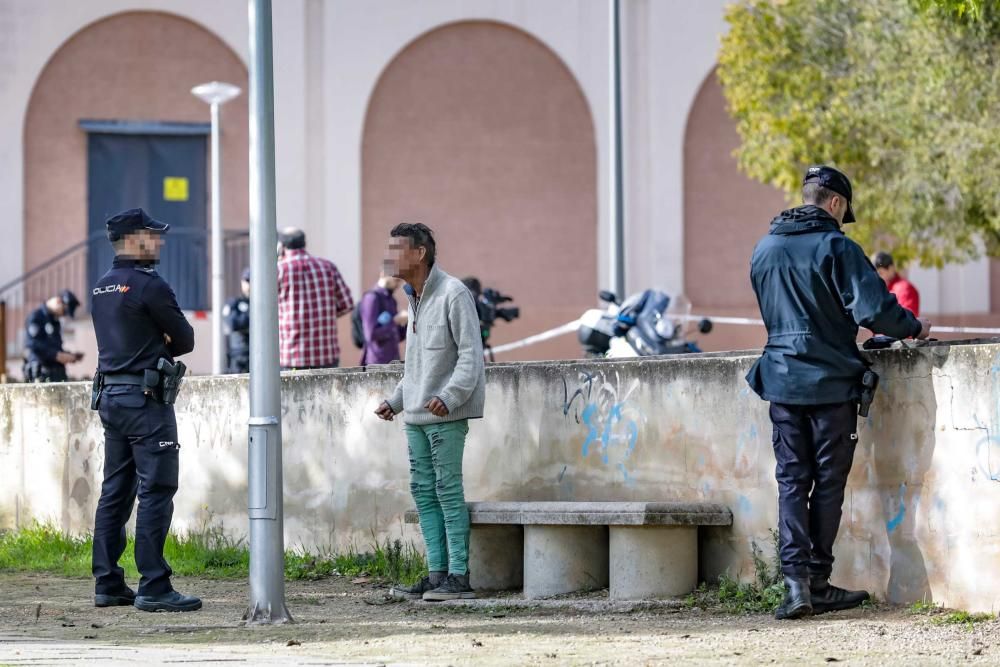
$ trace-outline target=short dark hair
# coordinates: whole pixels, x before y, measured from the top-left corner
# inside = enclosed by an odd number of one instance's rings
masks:
[[[303,231],[296,228],[288,228],[279,232],[278,237],[279,241],[284,248],[291,250],[300,249],[304,249],[306,245],[305,235]]]
[[[874,256],[873,263],[876,268],[888,268],[894,266],[894,261],[892,256],[888,252],[880,251]]]
[[[415,248],[423,246],[426,250],[426,258],[428,266],[433,266],[435,261],[436,245],[432,229],[421,223],[400,223],[393,228],[390,233],[390,237],[395,238],[410,238],[411,246]]]
[[[802,196],[804,204],[810,204],[820,206],[826,203],[835,195],[843,197],[834,191],[814,182],[804,183],[802,190]]]

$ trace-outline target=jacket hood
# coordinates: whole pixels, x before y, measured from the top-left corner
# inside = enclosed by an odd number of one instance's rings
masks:
[[[805,205],[783,211],[771,221],[770,234],[779,235],[788,235],[832,231],[842,231],[835,218],[823,209],[814,205]]]

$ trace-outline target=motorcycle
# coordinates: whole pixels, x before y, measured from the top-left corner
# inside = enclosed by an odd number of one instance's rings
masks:
[[[692,327],[690,300],[682,295],[673,298],[659,290],[647,289],[620,302],[614,293],[606,291],[599,292],[599,298],[609,305],[604,309],[590,309],[581,316],[577,334],[587,356],[616,358],[697,353],[701,351],[697,344],[687,339]],[[696,324],[697,332],[709,334],[714,326],[709,319],[702,319]]]

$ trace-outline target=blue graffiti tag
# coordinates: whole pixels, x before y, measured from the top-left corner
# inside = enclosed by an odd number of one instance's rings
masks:
[[[904,498],[905,496],[906,486],[905,482],[900,485],[899,494],[899,508],[895,516],[887,522],[887,529],[890,534],[897,529],[904,519],[906,510]]]
[[[635,450],[639,434],[639,424],[645,422],[644,416],[628,399],[638,386],[638,380],[634,380],[626,392],[621,392],[621,381],[617,374],[615,384],[608,382],[602,373],[600,379],[588,373],[580,373],[580,385],[571,395],[567,381],[563,378],[564,392],[563,413],[566,417],[579,397],[580,401],[574,416],[577,423],[585,427],[586,435],[581,446],[581,456],[586,459],[591,453],[593,447],[599,451],[602,464],[614,466],[628,483],[631,479],[626,463]]]

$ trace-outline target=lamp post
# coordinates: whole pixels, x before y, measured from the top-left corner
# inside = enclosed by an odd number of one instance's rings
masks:
[[[222,330],[222,313],[224,297],[224,251],[221,215],[220,146],[219,107],[240,94],[242,89],[232,84],[214,81],[196,86],[190,92],[210,106],[211,112],[211,223],[212,245],[212,313],[211,317],[212,329],[212,369],[214,374],[223,374],[225,352]]]

